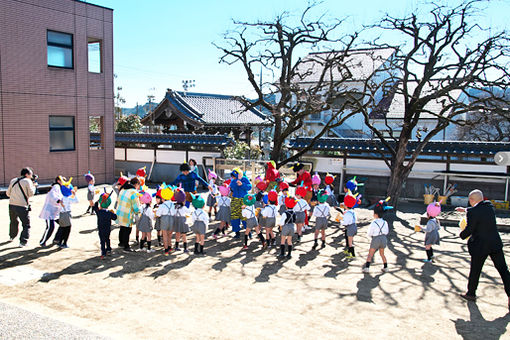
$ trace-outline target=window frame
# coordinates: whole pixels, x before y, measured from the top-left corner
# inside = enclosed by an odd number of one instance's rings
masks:
[[[102,74],[103,72],[103,41],[102,39],[94,38],[89,37],[88,39],[87,37],[87,69],[88,73],[98,74]],[[90,67],[89,46],[92,43],[98,43],[99,45],[99,72],[90,71]]]
[[[49,115],[48,123],[49,131],[49,151],[52,152],[57,152],[76,151],[76,135],[75,116],[67,115]],[[51,140],[51,132],[54,131],[73,131],[73,148],[61,149],[52,149]],[[72,127],[52,127],[51,124],[51,118],[54,117],[63,117],[72,118]]]
[[[46,46],[47,62],[47,66],[52,68],[65,69],[74,69],[74,34],[65,32],[58,31],[47,29],[46,32]],[[71,48],[71,65],[70,67],[66,66],[50,65],[49,63],[48,56],[48,46],[63,48],[67,49]],[[66,34],[71,36],[71,46],[65,44],[61,44],[52,42],[49,41],[49,34],[50,32],[62,34]]]
[[[89,150],[104,150],[104,116],[102,115],[89,115]],[[93,145],[90,139],[90,137],[92,133],[99,133],[100,137],[100,140],[99,145]],[[91,120],[95,120],[96,118],[98,121],[99,132],[92,132],[91,129]]]

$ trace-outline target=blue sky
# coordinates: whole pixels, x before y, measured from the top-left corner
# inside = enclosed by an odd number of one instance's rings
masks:
[[[153,94],[158,102],[162,99],[167,88],[182,90],[182,80],[191,79],[196,80],[196,86],[192,91],[201,92],[253,96],[253,93],[242,68],[219,63],[220,52],[211,42],[222,42],[222,33],[233,28],[232,19],[249,21],[268,20],[285,11],[300,13],[309,2],[301,0],[259,0],[255,1],[231,0],[179,0],[152,0],[148,1],[128,0],[93,0],[92,3],[114,9],[114,71],[116,75],[115,87],[122,86],[121,94],[126,100],[125,107],[132,107],[146,102],[148,94]],[[419,1],[415,0],[324,0],[314,11],[318,14],[324,14],[330,18],[347,17],[348,27],[358,27],[364,24],[370,24],[387,12],[397,17],[408,14],[415,9]],[[484,24],[507,29],[510,25],[505,22],[510,11],[510,0],[492,0],[479,20]]]

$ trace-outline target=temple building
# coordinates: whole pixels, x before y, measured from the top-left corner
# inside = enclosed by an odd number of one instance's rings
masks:
[[[233,96],[212,94],[175,91],[168,88],[164,98],[155,109],[147,114],[142,120],[142,124],[149,127],[149,132],[157,132],[187,134],[232,134],[235,140],[241,140],[251,144],[252,133],[260,131],[271,126],[270,120],[259,109],[249,109],[237,98]]]

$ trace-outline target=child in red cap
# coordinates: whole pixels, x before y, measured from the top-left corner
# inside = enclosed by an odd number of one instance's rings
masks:
[[[296,215],[296,222],[298,242],[302,241],[301,240],[302,234],[302,229],[304,225],[306,220],[306,216],[307,212],[311,209],[308,203],[305,199],[307,192],[306,188],[303,186],[299,186],[296,190],[296,195],[297,201],[295,206],[294,211]]]
[[[280,221],[281,226],[282,224],[281,240],[280,249],[280,253],[278,257],[285,257],[285,244],[287,243],[288,247],[288,251],[287,258],[290,259],[292,250],[292,238],[295,231],[296,215],[293,210],[297,202],[294,198],[290,197],[285,197],[285,205],[287,209],[282,215]]]
[[[346,248],[343,252],[347,255],[346,258],[350,259],[355,257],[355,253],[353,243],[353,238],[357,233],[356,215],[353,209],[358,203],[358,198],[354,196],[350,192],[345,195],[343,205],[347,211],[343,215],[341,223],[345,228],[344,232],[346,241]]]
[[[268,204],[261,210],[260,226],[265,229],[266,233],[267,244],[272,247],[275,245],[275,236],[273,230],[276,224],[277,206],[278,195],[275,190],[271,190],[267,195],[268,200]]]

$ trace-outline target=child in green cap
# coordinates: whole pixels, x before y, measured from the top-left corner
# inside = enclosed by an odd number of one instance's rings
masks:
[[[204,244],[205,234],[207,230],[209,221],[208,215],[204,212],[203,208],[205,204],[204,199],[199,195],[192,195],[192,204],[195,209],[191,215],[192,221],[192,225],[191,229],[195,234],[196,237],[195,242],[195,246],[194,255],[205,255],[204,248]]]

